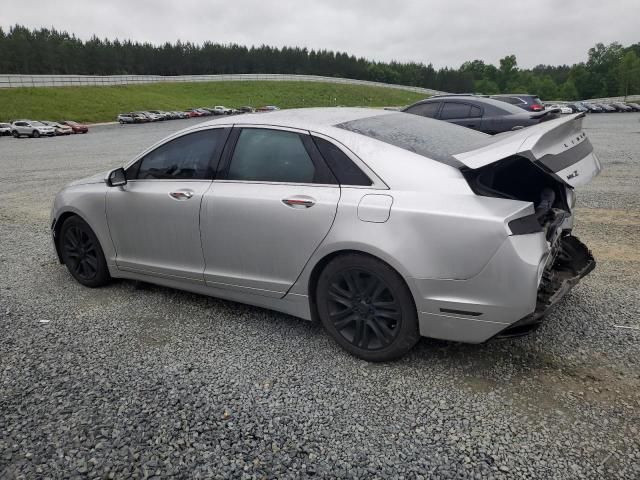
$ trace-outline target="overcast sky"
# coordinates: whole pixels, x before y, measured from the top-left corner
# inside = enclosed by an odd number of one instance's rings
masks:
[[[586,60],[587,50],[597,42],[609,43],[617,40],[624,45],[640,42],[640,0],[312,0],[86,0],[65,2],[32,0],[28,1],[4,1],[0,7],[0,26],[6,29],[16,23],[31,27],[52,26],[86,39],[92,35],[157,43],[180,40],[200,43],[206,40],[247,45],[297,46],[341,51],[379,61],[412,61],[457,67],[466,60],[477,59],[496,64],[501,57],[514,53],[523,68],[541,64],[569,64]]]

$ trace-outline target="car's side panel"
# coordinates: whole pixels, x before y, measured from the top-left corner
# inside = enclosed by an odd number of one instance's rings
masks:
[[[153,274],[170,275],[203,282],[204,259],[202,252],[199,228],[200,205],[203,195],[211,185],[211,180],[143,180],[128,182],[124,187],[108,188],[106,207],[110,233],[116,252],[116,262],[119,269],[143,271]],[[170,194],[185,192],[183,196],[175,198]]]
[[[204,197],[201,218],[202,242],[206,266],[205,277],[207,284],[213,287],[247,291],[269,296],[282,297],[295,281],[308,260],[330,229],[335,215],[341,188],[335,185],[305,185],[217,180]],[[296,198],[309,200],[315,203],[309,208],[286,205],[283,200]]]

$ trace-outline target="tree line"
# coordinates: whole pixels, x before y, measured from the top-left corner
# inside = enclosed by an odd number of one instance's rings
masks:
[[[0,74],[67,74],[112,75],[122,74],[171,75],[268,73],[303,74],[341,77],[414,86],[457,93],[470,92],[489,94],[512,92],[527,92],[539,95],[543,99],[572,100],[640,94],[640,42],[626,47],[616,42],[606,45],[599,43],[589,50],[587,62],[559,66],[539,65],[530,69],[519,68],[514,54],[501,59],[498,66],[475,60],[466,62],[456,69],[447,67],[438,69],[422,63],[378,62],[340,52],[292,47],[276,48],[264,45],[248,47],[235,44],[175,42],[158,45],[121,40],[102,39],[95,37],[84,41],[69,33],[48,28],[32,29],[16,25],[5,31],[0,28]]]

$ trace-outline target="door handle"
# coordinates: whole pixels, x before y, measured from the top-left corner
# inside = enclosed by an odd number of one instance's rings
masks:
[[[281,201],[288,206],[294,208],[309,208],[315,205],[315,200],[309,197],[294,197],[290,198],[286,198]]]
[[[184,190],[180,190],[174,191],[169,193],[169,196],[177,200],[187,200],[193,197],[194,192],[190,190],[186,189]]]

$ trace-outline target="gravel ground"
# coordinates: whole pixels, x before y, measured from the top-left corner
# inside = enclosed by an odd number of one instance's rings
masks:
[[[371,364],[351,357],[334,344],[318,325],[256,308],[164,288],[119,281],[97,291],[83,288],[56,262],[48,234],[49,210],[54,194],[67,182],[120,164],[146,146],[194,120],[135,126],[102,126],[85,135],[51,139],[0,138],[0,478],[143,478],[147,477],[322,478],[640,478],[640,114],[605,114],[588,117],[585,126],[607,170],[590,185],[580,189],[577,233],[594,251],[599,267],[562,302],[541,329],[527,337],[469,346],[424,339],[408,357],[389,364]]]

